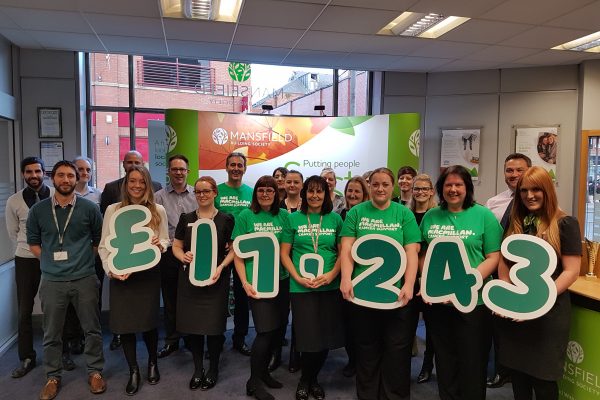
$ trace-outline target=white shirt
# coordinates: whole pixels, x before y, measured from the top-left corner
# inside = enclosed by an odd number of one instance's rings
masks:
[[[501,221],[504,214],[509,204],[513,199],[514,192],[509,189],[491,198],[487,201],[485,206],[493,212],[499,222]]]

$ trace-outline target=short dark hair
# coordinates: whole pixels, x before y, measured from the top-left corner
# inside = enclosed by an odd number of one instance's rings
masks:
[[[187,157],[181,154],[177,154],[170,156],[168,160],[168,165],[170,168],[170,165],[173,160],[178,160],[176,159],[183,160],[186,164],[186,166],[189,166],[189,161]]]
[[[397,176],[398,178],[402,175],[408,174],[412,176],[414,178],[417,174],[417,172],[413,167],[409,166],[402,166],[398,171]]]
[[[322,177],[317,175],[313,175],[305,180],[303,186],[300,193],[301,200],[300,211],[305,214],[307,214],[308,210],[307,191],[312,187],[320,187],[324,192],[324,199],[320,214],[323,215],[330,213],[333,209],[333,205],[330,194],[329,187],[326,180]]]
[[[41,158],[34,156],[30,157],[27,157],[22,160],[20,164],[21,172],[22,173],[26,172],[25,171],[25,167],[32,164],[40,164],[42,171],[45,172],[45,166],[44,162]]]
[[[529,168],[532,166],[532,162],[530,158],[526,155],[521,153],[510,153],[506,158],[504,163],[506,164],[508,161],[516,159],[520,159],[524,160]]]
[[[262,187],[269,187],[274,189],[274,200],[269,210],[272,215],[277,215],[280,209],[279,204],[279,197],[277,184],[274,178],[268,175],[264,175],[257,180],[253,191],[251,204],[250,209],[257,215],[262,209],[258,201],[257,188]]]
[[[76,180],[79,181],[80,177],[79,173],[76,166],[73,162],[66,160],[61,160],[56,163],[53,167],[52,171],[51,172],[51,178],[53,179],[55,175],[58,168],[65,166],[73,169],[75,173],[76,177]]]
[[[274,177],[277,172],[279,172],[283,174],[285,176],[290,171],[287,168],[283,167],[278,167],[273,171],[272,176]]]
[[[303,175],[300,171],[296,170],[288,170],[288,173],[287,171],[286,178],[288,174],[292,174],[292,173],[300,175],[302,181],[304,181]]]
[[[244,167],[248,166],[247,165],[247,159],[245,155],[243,153],[239,152],[232,152],[228,154],[226,160],[226,166],[228,166],[229,162],[232,157],[239,157],[243,159],[244,163]]]
[[[442,209],[447,209],[448,205],[443,195],[444,184],[449,175],[457,175],[465,182],[466,194],[462,209],[466,209],[475,205],[474,194],[474,187],[470,173],[466,168],[460,165],[453,165],[444,170],[440,175],[436,183],[436,189],[439,200],[439,204]]]

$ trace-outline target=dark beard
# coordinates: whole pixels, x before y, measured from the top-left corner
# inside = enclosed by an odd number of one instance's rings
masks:
[[[64,196],[68,196],[74,192],[75,186],[75,185],[68,187],[71,188],[67,191],[63,191],[59,186],[55,186],[55,190],[59,193]]]

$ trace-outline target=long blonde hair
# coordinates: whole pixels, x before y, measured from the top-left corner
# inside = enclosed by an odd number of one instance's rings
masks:
[[[558,221],[566,215],[564,211],[559,208],[556,192],[553,181],[546,170],[537,166],[530,168],[522,175],[517,184],[515,192],[515,199],[511,214],[509,227],[505,233],[505,237],[514,234],[524,233],[524,220],[530,213],[520,197],[520,190],[523,185],[535,188],[539,188],[543,193],[544,199],[542,207],[536,215],[539,219],[536,236],[544,239],[551,245],[559,256],[561,255],[560,247],[561,245]]]
[[[435,197],[435,192],[433,183],[430,176],[426,174],[418,174],[413,179],[413,192],[410,203],[410,207],[411,211],[416,212],[416,202],[414,199],[414,185],[417,181],[426,182],[428,183],[432,191],[432,194],[428,200],[427,209],[428,210],[437,206],[437,203]]]
[[[145,183],[145,192],[139,204],[147,207],[150,211],[152,217],[148,225],[152,230],[157,231],[161,222],[161,218],[154,201],[154,195],[151,176],[148,170],[143,166],[133,166],[127,171],[121,188],[122,200],[120,206],[126,206],[134,204],[127,189],[128,184],[128,180],[132,172],[137,171],[142,175]]]

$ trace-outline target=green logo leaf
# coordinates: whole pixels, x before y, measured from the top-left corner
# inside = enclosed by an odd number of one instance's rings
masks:
[[[419,157],[420,139],[420,129],[417,129],[410,135],[408,143],[409,149],[411,153],[412,154],[416,157]]]
[[[234,81],[238,82],[242,82],[246,81],[250,78],[251,74],[251,66],[250,64],[234,62],[230,62],[228,68],[228,72],[230,76]]]

